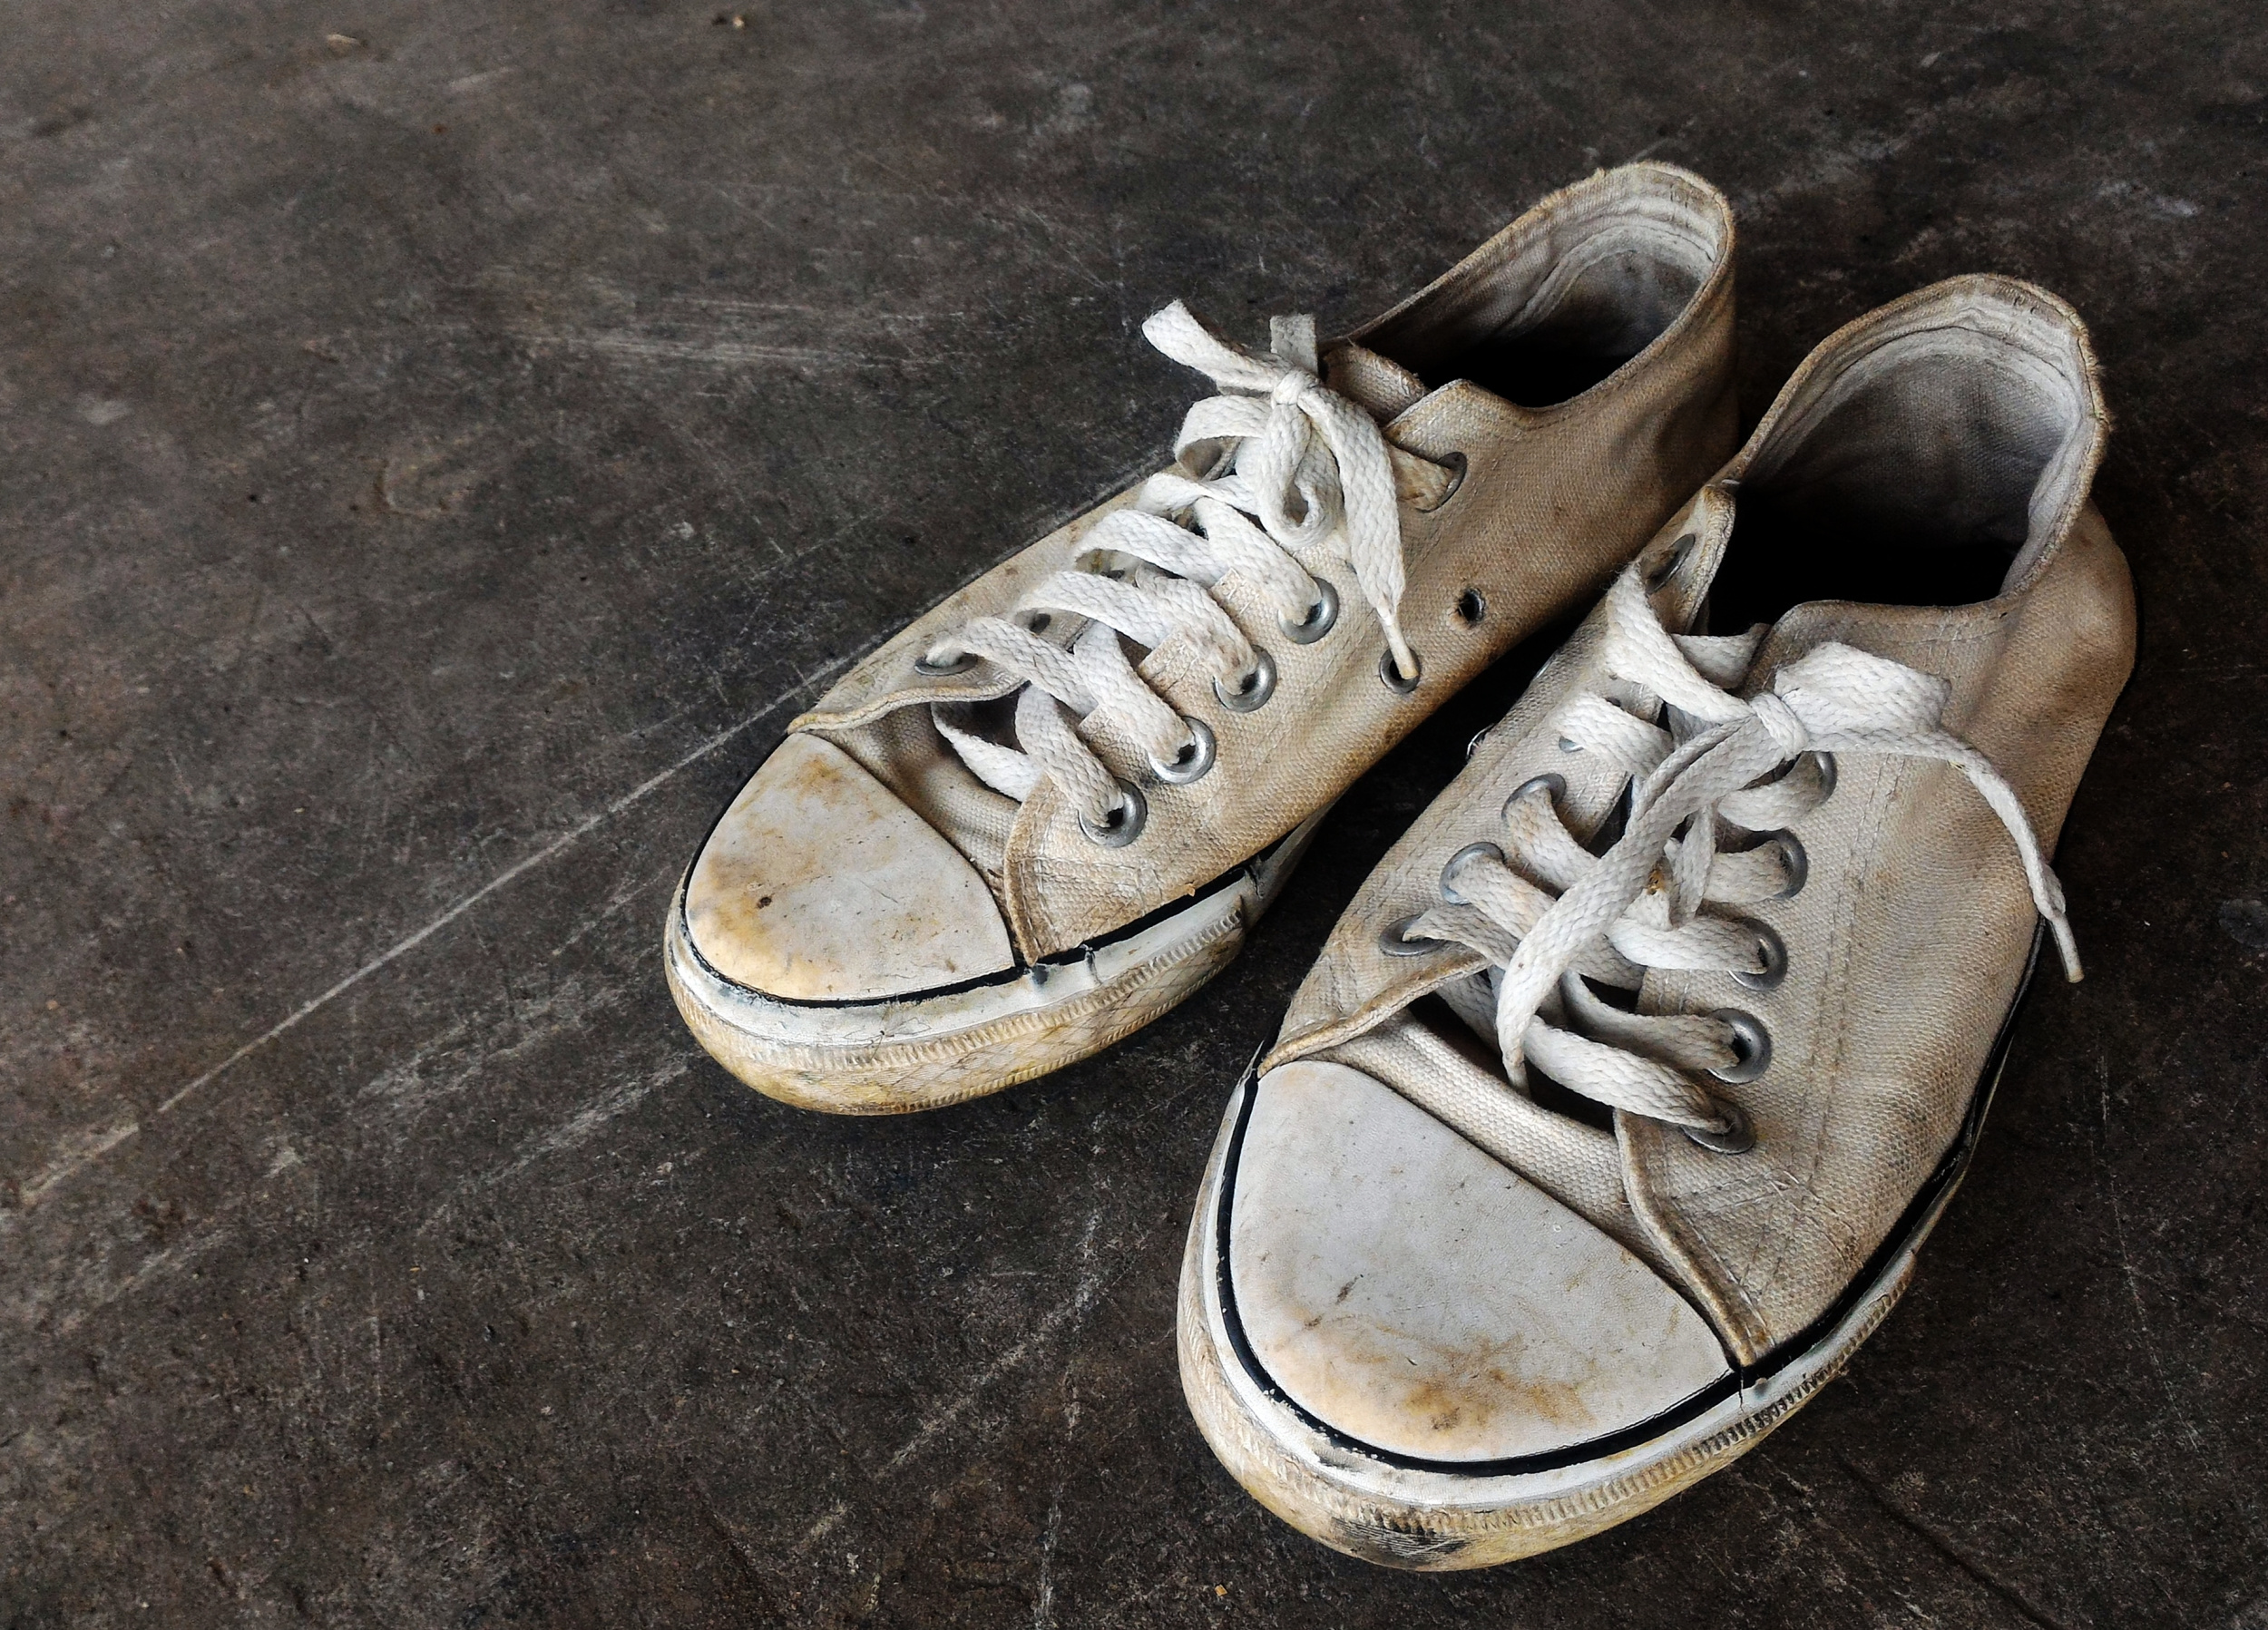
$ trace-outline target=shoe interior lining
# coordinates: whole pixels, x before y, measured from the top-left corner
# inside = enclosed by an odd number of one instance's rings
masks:
[[[1775,620],[1794,605],[1822,600],[1949,607],[1993,598],[2013,585],[2052,536],[2092,467],[2100,431],[2071,334],[2033,314],[1973,299],[1951,306],[1936,321],[1896,327],[1789,405],[1764,450],[1741,476],[1732,537],[1711,591],[1709,626],[1724,632]]]
[[[1720,204],[1671,171],[1608,176],[1574,191],[1549,212],[1516,223],[1457,270],[1354,339],[1417,374],[1432,388],[1464,379],[1520,405],[1543,408],[1571,398],[1602,381],[1647,347],[1681,316],[1726,251],[1727,227]]]

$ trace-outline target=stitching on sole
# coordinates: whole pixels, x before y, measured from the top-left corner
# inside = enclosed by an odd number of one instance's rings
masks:
[[[777,1042],[740,1028],[706,1004],[682,980],[673,953],[664,957],[668,981],[681,1017],[707,1051],[737,1078],[767,1096],[804,1108],[839,1113],[887,1114],[944,1107],[1013,1086],[1099,1052],[1184,1000],[1228,964],[1241,945],[1246,927],[1242,913],[1232,913],[1182,942],[1167,947],[1107,985],[1083,992],[1057,1007],[1016,1013],[958,1032],[915,1041],[827,1046]]]

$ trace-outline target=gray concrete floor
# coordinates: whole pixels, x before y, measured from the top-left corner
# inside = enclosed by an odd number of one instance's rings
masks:
[[[2268,954],[2263,507],[2268,30],[2255,1],[1924,8],[1909,4],[1070,5],[650,0],[588,5],[15,0],[0,39],[0,1621],[7,1625],[981,1625],[2268,1626],[2268,1209],[2262,1197]],[[2092,977],[2036,992],[1980,1157],[1905,1303],[1839,1384],[1734,1469],[1605,1538],[1490,1575],[1415,1579],[1338,1558],[1267,1518],[1215,1465],[1180,1406],[1169,1332],[1178,1243],[1223,1097],[1357,881],[1520,678],[1484,680],[1358,789],[1244,962],[1168,1020],[1087,1066],[955,1111],[871,1125],[790,1112],[730,1083],[674,1021],[656,956],[665,893],[712,814],[816,687],[917,610],[1158,455],[1196,382],[1145,350],[1134,325],[1176,295],[1232,326],[1309,307],[1343,327],[1418,285],[1554,184],[1642,153],[1700,169],[1739,210],[1746,411],[1834,324],[1941,275],[1999,268],[2049,284],[2093,321],[2119,427],[2098,493],[2141,584],[2142,660],[2072,815],[2060,862]]]

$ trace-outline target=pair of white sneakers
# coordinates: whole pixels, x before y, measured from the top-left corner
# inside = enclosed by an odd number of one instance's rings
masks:
[[[1722,195],[1686,171],[1646,163],[1603,173],[1547,199],[1429,288],[1344,339],[1318,345],[1312,319],[1277,319],[1266,353],[1225,341],[1176,304],[1144,326],[1151,342],[1216,385],[1185,419],[1172,464],[964,587],[855,668],[766,760],[715,825],[671,903],[665,936],[670,986],[700,1043],[744,1081],[794,1105],[852,1114],[916,1110],[992,1092],[1093,1053],[1180,1001],[1237,952],[1334,799],[1444,698],[1530,633],[1589,602],[1594,610],[1356,895],[1229,1108],[1189,1228],[1178,1322],[1183,1386],[1200,1429],[1244,1487],[1296,1528],[1355,1556],[1413,1568],[1482,1567],[1571,1541],[1637,1514],[1736,1457],[1813,1395],[1888,1312],[1967,1163],[2041,937],[2073,980],[2079,962],[2048,854],[2133,658],[2134,608],[2126,565],[2087,496],[2107,425],[2084,326],[2052,295],[1996,276],[1941,282],[1859,319],[1818,346],[1740,445],[1733,381],[1733,218]]]

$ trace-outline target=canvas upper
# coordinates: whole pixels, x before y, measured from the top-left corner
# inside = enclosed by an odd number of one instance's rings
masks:
[[[794,1003],[908,1001],[1070,953],[1205,888],[1309,820],[1445,698],[1542,622],[1594,592],[1733,444],[1731,218],[1721,196],[1683,171],[1645,163],[1602,173],[1546,200],[1422,292],[1345,339],[1317,346],[1310,325],[1278,320],[1268,352],[1235,347],[1172,307],[1148,328],[1165,348],[1211,375],[1220,393],[1193,408],[1174,467],[1070,522],[946,599],[844,675],[743,788],[699,854],[682,893],[683,932],[703,969],[724,985]],[[1198,484],[1246,518],[1235,563],[1161,569],[1199,541],[1187,498]],[[1321,638],[1286,616],[1286,593],[1336,609]],[[1302,510],[1339,522],[1325,535],[1296,536]],[[1243,705],[1263,660],[1273,685],[1262,706]],[[1129,532],[1128,511],[1184,534]]]
[[[2079,968],[2048,855],[2134,656],[2134,601],[2126,563],[2087,495],[2107,426],[2084,327],[2061,301],[2013,279],[1967,277],[1925,289],[1855,322],[1813,352],[1742,451],[1668,523],[1364,885],[1299,991],[1257,1081],[1224,1214],[1236,1307],[1256,1364],[1309,1415],[1367,1445],[1444,1464],[1575,1453],[1814,1339],[1960,1137],[2030,961],[2043,913],[2069,975]],[[1520,994],[1537,969],[1567,969],[1538,1000]]]

